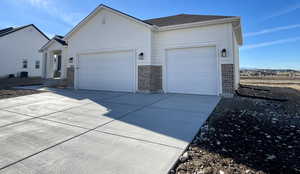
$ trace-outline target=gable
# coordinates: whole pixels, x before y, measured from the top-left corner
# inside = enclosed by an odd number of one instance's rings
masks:
[[[64,45],[62,45],[58,42],[56,40],[52,40],[52,42],[45,48],[48,50],[62,50],[63,46]]]
[[[200,25],[202,26],[205,25],[217,24],[226,23],[235,23],[237,22],[240,26],[240,17],[232,16],[227,16],[205,15],[197,15],[183,14],[166,17],[152,19],[144,20],[139,19],[107,6],[101,4],[86,17],[69,32],[65,35],[65,40],[68,40],[72,35],[78,31],[87,24],[91,20],[95,17],[98,16],[101,11],[108,11],[115,14],[119,16],[127,19],[133,23],[139,24],[152,30],[153,31],[157,31],[173,29],[180,28],[188,28]],[[236,32],[239,44],[242,44],[242,36],[241,31],[237,28]]]
[[[103,9],[95,13],[93,17],[86,21],[86,23],[80,27],[77,31],[73,32],[67,39],[65,36],[68,46],[68,51],[69,57],[76,57],[77,54],[95,51],[112,50],[116,50],[133,49],[140,53],[143,52],[144,54],[144,58],[143,62],[150,62],[151,52],[150,53],[151,45],[151,28],[134,21],[130,18],[124,16],[111,10],[107,9]]]
[[[61,46],[59,47],[66,46],[67,46],[67,43],[63,40],[63,36],[56,35],[44,45],[40,49],[39,51],[43,52],[41,51],[45,50],[50,47],[54,44],[58,44]]]
[[[103,11],[109,12],[112,14],[114,14],[124,18],[133,23],[138,24],[145,27],[150,28],[150,29],[153,28],[152,24],[150,24],[137,18],[131,16],[114,9],[113,9],[109,7],[104,5],[100,5],[94,10],[78,24],[68,33],[67,32],[66,37],[65,35],[66,40],[70,38],[75,33],[80,30],[84,26],[88,23],[95,17],[99,15],[99,13],[103,13]]]
[[[85,49],[90,49],[113,48],[127,47],[129,46],[134,47],[145,44],[146,42],[150,42],[151,29],[148,28],[127,18],[113,12],[109,10],[102,9],[89,20],[77,31],[72,34],[67,41],[70,49],[73,49],[75,47],[79,48],[80,50]]]
[[[0,46],[1,60],[4,65],[0,69],[0,76],[9,74],[19,72],[23,70],[21,64],[23,59],[28,60],[28,69],[29,75],[40,76],[41,69],[37,70],[33,66],[35,61],[42,61],[42,55],[37,50],[49,40],[42,35],[32,25],[21,30],[16,31],[6,35],[0,38]]]
[[[2,37],[6,36],[10,34],[12,34],[19,31],[25,30],[29,28],[36,30],[41,36],[45,37],[45,39],[49,40],[49,38],[40,30],[34,25],[32,24],[28,25],[27,25],[15,28],[11,27],[1,30],[0,31],[0,37]]]
[[[48,40],[49,39],[42,34],[41,34],[39,30],[37,30],[35,26],[30,25],[20,29],[16,30],[0,37],[1,42],[5,43],[8,45],[12,43],[16,44],[17,45],[22,44],[27,44],[29,43],[33,45],[45,44]]]

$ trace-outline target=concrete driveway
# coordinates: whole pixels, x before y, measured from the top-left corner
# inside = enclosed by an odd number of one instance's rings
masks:
[[[70,173],[75,174],[89,173],[113,174],[111,173],[134,174],[147,173],[166,174],[193,138],[202,124],[207,118],[220,99],[215,96],[183,95],[175,94],[136,94],[116,92],[55,90],[51,92],[0,100],[0,173],[23,174],[27,173],[34,174]]]

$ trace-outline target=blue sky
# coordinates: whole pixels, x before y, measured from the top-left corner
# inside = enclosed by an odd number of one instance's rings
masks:
[[[287,68],[300,69],[300,0],[202,0],[112,0],[16,0],[1,0],[0,7],[0,28],[11,26],[19,26],[33,23],[50,37],[56,34],[64,35],[76,24],[83,18],[89,14],[96,6],[102,3],[126,13],[141,19],[145,19],[173,15],[181,13],[194,14],[207,14],[224,15],[241,16],[243,25],[244,43],[240,50],[241,67],[252,68]]]

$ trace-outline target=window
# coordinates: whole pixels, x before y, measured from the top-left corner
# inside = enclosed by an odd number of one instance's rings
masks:
[[[22,63],[22,65],[23,69],[27,69],[28,65],[28,61],[24,59]]]
[[[35,63],[35,67],[36,69],[40,69],[40,61],[36,61]]]

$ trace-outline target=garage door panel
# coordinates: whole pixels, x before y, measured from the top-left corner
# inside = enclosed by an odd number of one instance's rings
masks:
[[[215,53],[215,47],[202,47],[200,48],[171,49],[167,51],[167,57],[166,74],[167,78],[166,82],[167,92],[181,93],[200,94],[217,95],[218,86],[217,61]]]
[[[130,50],[125,52],[111,52],[94,54],[82,55],[79,58],[79,66],[80,68],[78,72],[78,87],[81,89],[105,90],[116,91],[121,91],[132,92],[134,89],[134,54]]]

